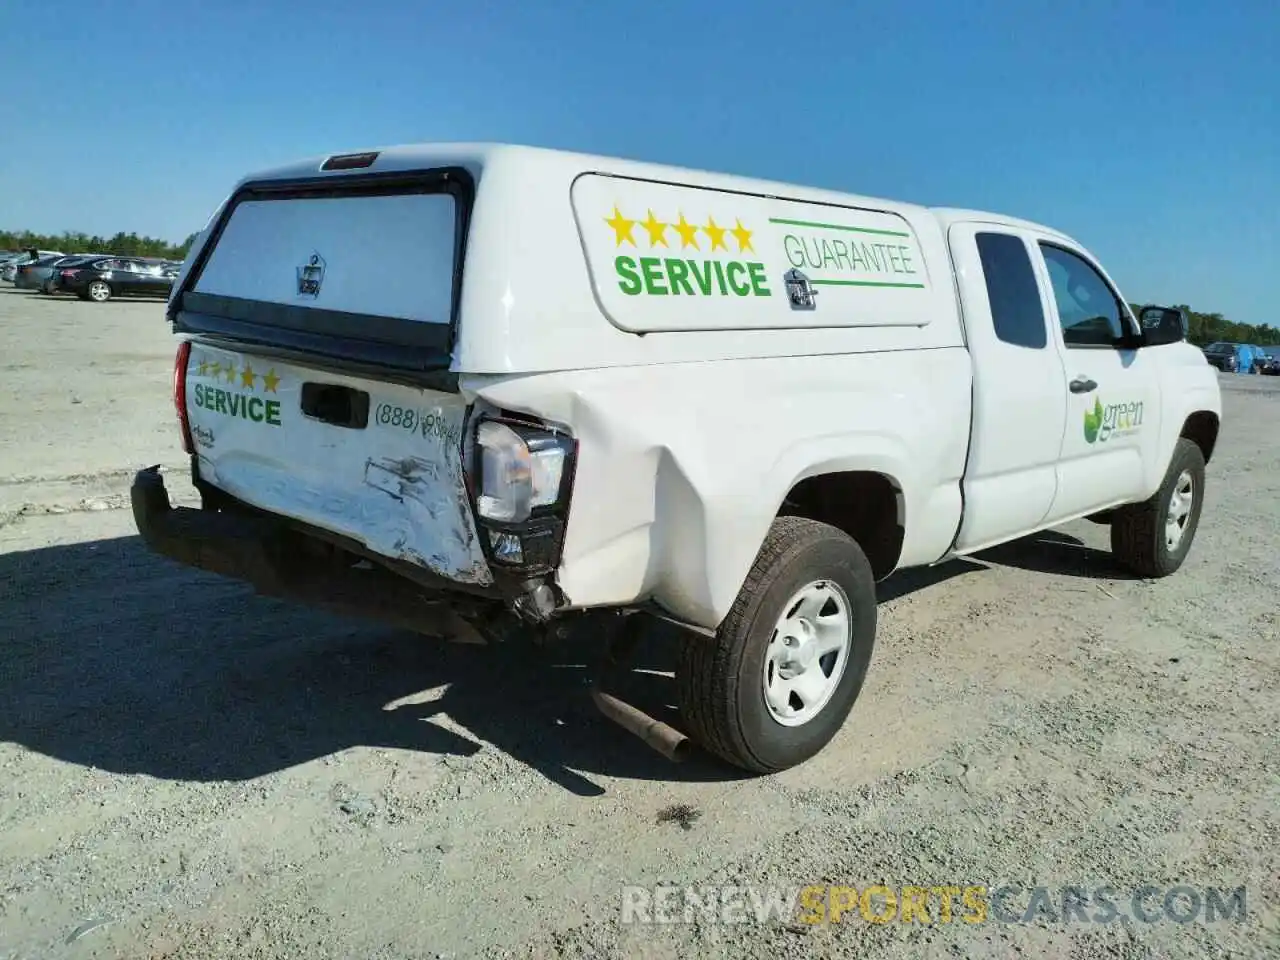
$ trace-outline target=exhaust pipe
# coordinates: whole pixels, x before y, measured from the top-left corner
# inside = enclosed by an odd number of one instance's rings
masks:
[[[592,699],[602,714],[636,736],[671,761],[679,763],[687,759],[692,749],[692,744],[688,737],[667,724],[652,717],[633,706],[599,689],[592,689],[591,694]]]

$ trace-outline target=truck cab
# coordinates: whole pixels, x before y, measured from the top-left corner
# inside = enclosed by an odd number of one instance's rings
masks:
[[[1158,488],[1177,440],[1185,431],[1197,436],[1207,459],[1216,440],[1220,401],[1216,378],[1197,349],[1184,341],[1179,312],[1152,308],[1153,325],[1141,324],[1095,256],[1066,235],[1028,222],[960,211],[937,211],[947,231],[974,367],[972,426],[965,480],[965,513],[955,545],[957,553],[970,553],[1041,528],[1144,499]]]

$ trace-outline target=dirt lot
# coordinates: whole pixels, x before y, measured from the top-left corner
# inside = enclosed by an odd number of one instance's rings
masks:
[[[154,462],[173,466],[186,490],[169,391],[173,345],[158,304],[49,302],[2,286],[0,299],[0,958],[110,957],[843,956],[1249,957],[1280,951],[1280,549],[1280,378],[1224,377],[1225,422],[1199,537],[1184,571],[1158,584],[1131,579],[1109,563],[1105,529],[1085,522],[882,586],[881,636],[864,695],[839,739],[812,763],[774,778],[745,779],[706,760],[675,767],[593,713],[580,694],[582,651],[537,652],[447,645],[253,598],[241,586],[155,559],[138,542],[126,504],[131,472]],[[1115,887],[1122,905],[1138,886],[1247,887],[1245,920],[1083,923],[1040,914],[1030,923],[987,922],[867,923],[856,909],[840,923],[622,925],[621,886],[668,884],[995,885]],[[667,704],[669,650],[657,639],[635,684],[648,703]]]

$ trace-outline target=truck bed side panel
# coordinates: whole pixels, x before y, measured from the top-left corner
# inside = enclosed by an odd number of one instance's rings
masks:
[[[489,402],[567,423],[581,443],[560,583],[575,606],[621,603],[648,595],[689,621],[714,627],[727,612],[785,495],[798,480],[821,473],[860,470],[882,473],[900,487],[907,530],[901,564],[930,563],[945,554],[960,518],[960,484],[967,443],[971,374],[967,351],[958,348],[878,354],[681,364],[516,378],[466,378],[463,389]]]

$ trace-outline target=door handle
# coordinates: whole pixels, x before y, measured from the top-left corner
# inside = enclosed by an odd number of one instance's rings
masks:
[[[1082,377],[1078,377],[1070,382],[1069,386],[1070,392],[1079,394],[1091,392],[1097,388],[1097,384],[1094,380]]]

